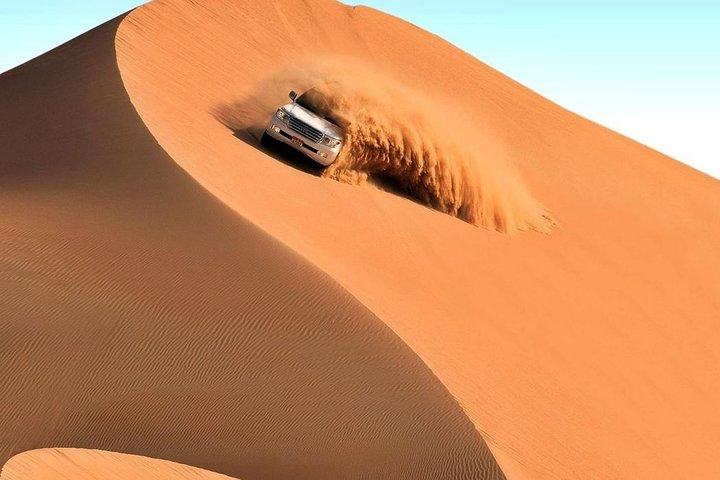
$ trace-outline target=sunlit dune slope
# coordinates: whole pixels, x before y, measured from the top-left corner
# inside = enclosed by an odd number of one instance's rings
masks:
[[[720,186],[717,181],[643,146],[562,109],[436,37],[402,21],[367,8],[353,8],[331,1],[165,1],[158,1],[132,12],[121,24],[116,41],[119,68],[131,100],[149,130],[174,161],[235,211],[336,279],[406,342],[443,382],[487,440],[509,478],[675,479],[720,477],[716,451],[719,434],[720,319]],[[402,132],[420,136],[416,145],[440,151],[436,165],[447,165],[446,152],[457,150],[480,167],[473,178],[489,208],[481,229],[397,194],[311,175],[258,146],[256,136],[264,116],[286,100],[287,90],[328,79],[315,65],[330,63],[335,74],[378,92],[378,76],[411,94],[389,99],[383,87],[370,103],[381,116],[418,113],[421,122],[389,121],[372,139],[410,138]],[[342,177],[362,177],[372,169],[362,162],[341,163]],[[459,197],[436,195],[436,208],[452,213]],[[559,226],[532,231],[547,211]],[[249,105],[261,105],[266,111],[242,110]],[[526,230],[511,236],[495,230]],[[440,134],[454,128],[446,143]],[[310,75],[284,75],[289,69]],[[415,197],[429,199],[416,186]]]
[[[103,449],[171,460],[246,479],[314,478],[504,479],[473,423],[422,361],[380,320],[325,273],[218,201],[172,161],[146,129],[127,96],[116,62],[115,40],[120,18],[0,77],[0,465],[16,454],[35,448],[70,447]],[[94,471],[101,478],[111,478],[112,472]]]
[[[45,449],[25,452],[14,457],[7,462],[0,473],[0,480],[173,480],[234,480],[230,477],[197,468],[166,461],[131,455],[103,451],[75,449]]]

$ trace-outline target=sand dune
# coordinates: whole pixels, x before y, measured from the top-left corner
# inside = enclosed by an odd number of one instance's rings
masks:
[[[153,135],[178,164],[232,208],[330,274],[393,329],[417,353],[449,389],[487,440],[511,478],[716,478],[720,473],[714,457],[720,422],[715,405],[720,403],[718,348],[720,337],[715,326],[720,314],[720,258],[718,254],[720,189],[716,180],[560,108],[444,42],[408,24],[364,7],[351,8],[332,2],[281,1],[270,4],[212,2],[199,7],[189,2],[157,2],[131,13],[118,34],[118,61],[130,98]],[[234,137],[212,113],[217,106],[239,101],[270,73],[307,57],[346,56],[370,63],[386,77],[475,119],[472,138],[488,138],[503,148],[534,198],[549,209],[560,226],[550,236],[526,232],[511,237],[476,228],[383,191],[344,185],[288,167]],[[679,447],[678,438],[692,438],[692,447]]]
[[[139,456],[92,450],[72,449],[47,449],[43,450],[34,450],[17,455],[7,462],[0,475],[1,480],[127,480],[131,479],[142,480],[234,480],[229,477],[197,468],[166,461]]]
[[[352,8],[329,0],[227,1],[157,0],[0,78],[0,282],[0,405],[0,462],[27,449],[67,446],[104,449],[171,460],[243,478],[506,478],[514,479],[719,478],[720,468],[714,458],[719,433],[720,265],[720,185],[716,180],[562,109],[441,40],[409,24],[365,7]],[[332,74],[358,82],[355,88],[372,108],[353,118],[371,122],[388,118],[323,178],[257,145],[257,122],[283,101],[296,76],[277,73],[302,70],[346,58],[347,71]],[[410,199],[356,180],[388,175],[415,198]],[[399,144],[411,139],[408,169],[390,168]],[[469,119],[445,141],[446,118]],[[406,93],[393,110],[388,84]],[[418,115],[421,121],[404,123],[406,115]],[[380,139],[376,154],[362,157]]]
[[[0,464],[18,452],[45,447],[80,447],[118,451],[172,460],[247,479],[308,478],[503,478],[479,434],[455,401],[419,358],[367,309],[313,265],[221,204],[176,166],[145,129],[127,97],[115,62],[114,41],[120,18],[0,78],[3,135],[0,186],[1,283],[0,300]]]

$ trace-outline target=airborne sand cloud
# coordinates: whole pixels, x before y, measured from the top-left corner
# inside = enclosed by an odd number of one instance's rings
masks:
[[[292,65],[280,68],[259,81],[238,101],[220,106],[214,110],[220,121],[233,130],[248,130],[258,139],[274,109],[286,101],[286,93],[292,89],[303,91],[313,89],[321,95],[335,122],[346,128],[346,144],[337,161],[323,172],[323,176],[347,183],[362,185],[368,182],[388,182],[419,201],[438,210],[479,226],[512,233],[522,230],[549,232],[555,222],[547,210],[528,190],[501,140],[460,110],[397,81],[370,64],[354,58],[297,59]]]

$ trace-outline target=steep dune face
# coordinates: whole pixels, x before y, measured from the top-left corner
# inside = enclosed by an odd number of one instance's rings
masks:
[[[19,452],[44,447],[74,447],[104,449],[168,459],[248,479],[335,478],[504,478],[479,434],[452,397],[415,354],[372,313],[316,267],[221,204],[174,163],[145,128],[129,100],[115,60],[115,37],[122,19],[117,19],[0,78],[0,407],[0,465]],[[14,460],[3,478],[15,479]],[[107,479],[113,472],[95,472]]]
[[[716,222],[720,191],[717,181],[560,108],[440,40],[408,24],[366,8],[351,8],[331,1],[203,2],[160,0],[134,11],[121,25],[117,39],[118,63],[131,100],[155,138],[177,163],[226,204],[330,274],[396,332],[442,380],[486,438],[510,478],[717,478],[720,474],[715,452],[720,420],[715,410],[720,401],[717,319],[720,315],[720,222]],[[411,109],[429,116],[424,103],[446,105],[461,118],[471,118],[462,148],[498,151],[534,201],[545,206],[561,226],[548,235],[526,232],[511,237],[473,226],[376,188],[351,186],[306,174],[260,151],[251,136],[234,136],[217,116],[218,107],[237,104],[255,92],[267,76],[307,58],[343,57],[373,65],[373,71],[413,92],[423,92]],[[369,172],[367,166],[340,164],[338,174]],[[267,116],[287,98],[278,88],[268,106]],[[347,76],[364,82],[364,72],[348,68]]]

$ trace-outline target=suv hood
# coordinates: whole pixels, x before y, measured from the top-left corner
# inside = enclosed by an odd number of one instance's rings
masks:
[[[290,103],[281,107],[291,115],[330,136],[339,139],[343,139],[344,135],[343,129],[322,117],[296,103]]]

